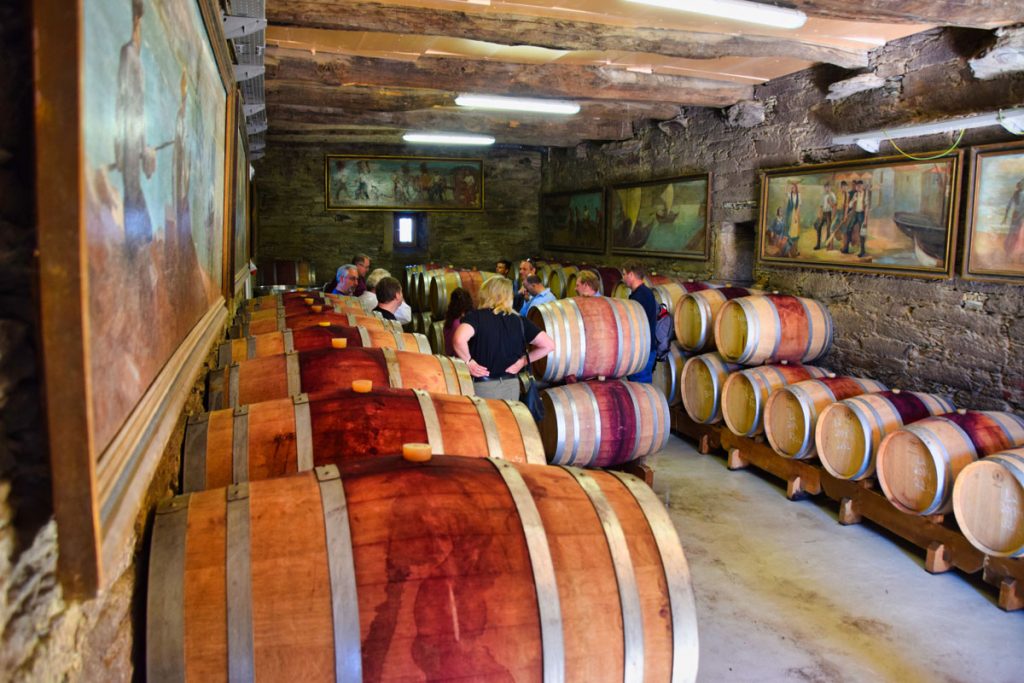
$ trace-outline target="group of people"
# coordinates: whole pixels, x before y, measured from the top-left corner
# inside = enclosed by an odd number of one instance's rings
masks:
[[[402,324],[410,323],[412,319],[412,308],[405,302],[401,284],[384,269],[370,270],[371,258],[364,254],[356,254],[351,263],[338,267],[334,280],[323,288],[331,293],[359,298],[363,309],[367,312],[379,313],[384,319],[396,321]]]

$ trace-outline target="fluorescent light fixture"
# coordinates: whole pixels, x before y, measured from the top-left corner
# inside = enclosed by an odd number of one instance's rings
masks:
[[[637,3],[742,22],[759,24],[776,28],[797,29],[805,24],[807,17],[802,11],[742,0],[628,0]]]
[[[454,99],[456,104],[460,106],[480,109],[542,113],[569,115],[579,113],[580,105],[574,102],[559,100],[549,100],[541,99],[467,94],[461,94]]]
[[[968,116],[936,122],[912,125],[833,137],[832,145],[849,145],[854,144],[871,153],[878,153],[880,144],[883,140],[925,136],[969,129],[1000,125],[1014,135],[1024,135],[1024,108],[1015,108],[988,113]]]
[[[468,145],[485,146],[494,144],[495,138],[491,136],[456,133],[406,133],[402,136],[404,141],[412,143],[442,144],[459,145]]]

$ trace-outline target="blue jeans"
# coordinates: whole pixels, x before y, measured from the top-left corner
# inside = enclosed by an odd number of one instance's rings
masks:
[[[653,371],[656,360],[655,352],[652,350],[650,354],[649,359],[644,369],[634,374],[627,376],[627,380],[642,383],[652,383],[653,377]]]

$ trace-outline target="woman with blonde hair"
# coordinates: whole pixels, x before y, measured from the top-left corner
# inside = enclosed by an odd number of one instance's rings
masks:
[[[545,357],[555,348],[551,338],[530,321],[516,315],[512,307],[513,299],[512,282],[506,278],[497,275],[484,283],[479,292],[479,308],[467,313],[453,335],[453,345],[456,356],[465,361],[474,380],[477,395],[486,398],[517,400],[520,394],[517,373],[529,363]]]

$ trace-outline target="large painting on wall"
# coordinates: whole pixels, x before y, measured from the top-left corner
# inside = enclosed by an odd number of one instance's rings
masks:
[[[541,197],[540,210],[541,246],[545,249],[580,252],[603,253],[605,248],[604,196],[601,189],[546,194]]]
[[[244,115],[238,117],[241,124],[236,134],[233,185],[234,196],[233,201],[234,215],[233,219],[232,260],[235,285],[235,294],[238,295],[240,289],[249,273],[249,224],[248,217],[249,185],[248,164],[246,150]]]
[[[366,210],[479,211],[484,207],[484,185],[482,159],[418,157],[386,157],[343,155],[328,155],[325,159],[325,192],[327,209]]]
[[[926,160],[892,157],[873,160],[767,170],[762,172],[759,231],[759,261],[764,264],[945,277],[951,275],[953,265],[961,152]]]
[[[969,279],[1024,283],[1024,143],[1016,142],[976,147],[971,150],[971,185],[962,274]]]
[[[708,236],[709,214],[710,174],[700,174],[691,176],[612,186],[608,191],[607,212],[611,249],[613,253],[626,254],[671,256],[676,258],[707,260],[710,248]]]

